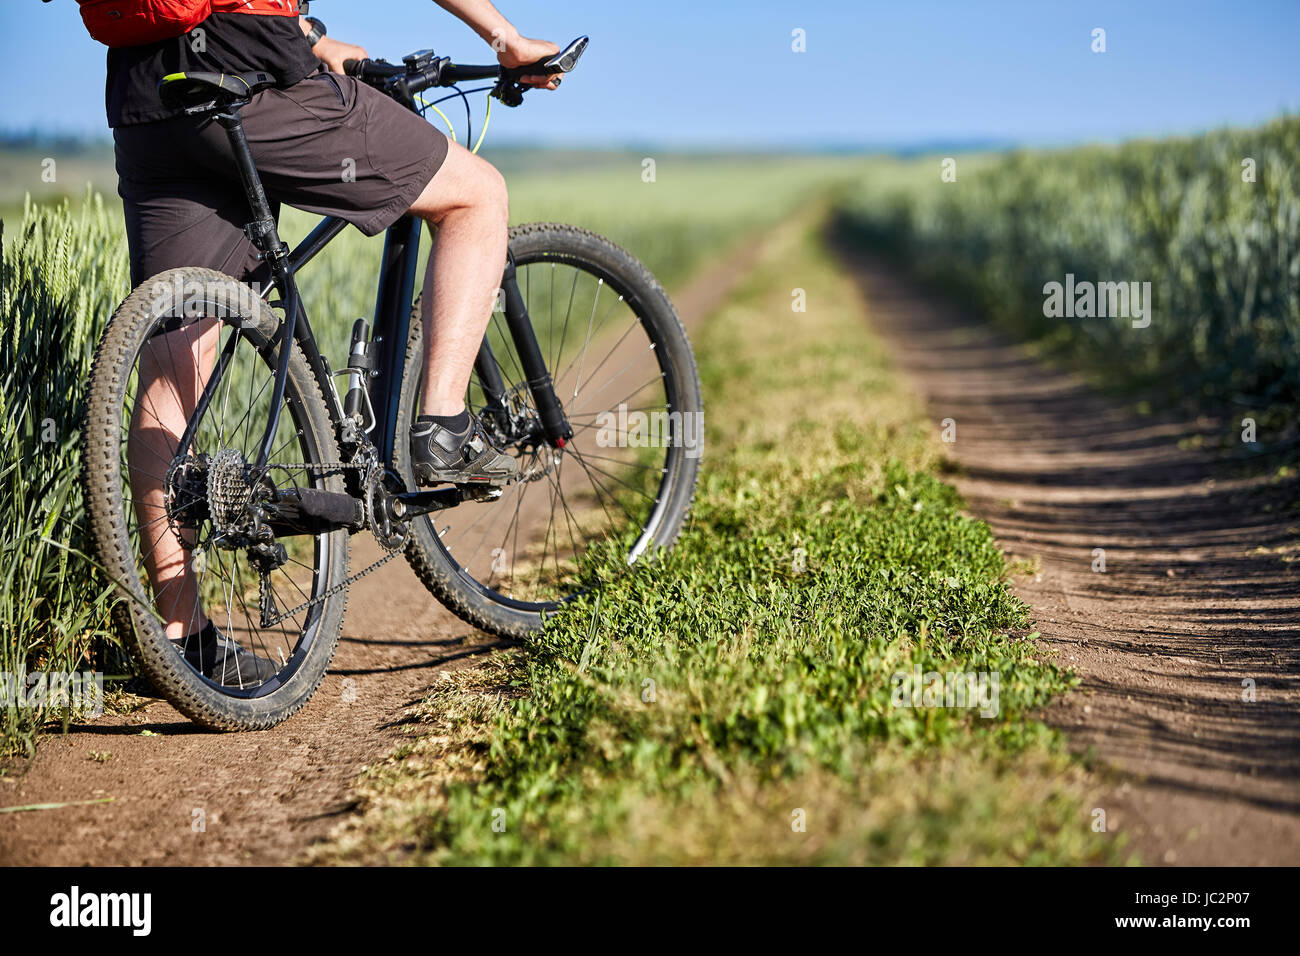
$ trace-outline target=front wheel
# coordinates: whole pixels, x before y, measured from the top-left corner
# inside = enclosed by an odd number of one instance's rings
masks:
[[[537,412],[501,309],[490,320],[487,339],[504,380],[506,401],[490,408],[478,371],[472,376],[466,404],[501,448],[519,457],[522,477],[496,500],[468,503],[415,520],[406,554],[418,576],[439,600],[470,624],[501,635],[521,637],[540,627],[543,616],[588,588],[600,563],[628,566],[674,544],[691,510],[703,441],[703,408],[697,369],[685,331],[664,289],[634,257],[604,238],[573,226],[545,223],[515,227],[509,236],[517,283],[573,435],[561,448],[541,439]],[[408,349],[399,414],[395,468],[414,485],[407,436],[421,393],[422,339],[418,302]]]

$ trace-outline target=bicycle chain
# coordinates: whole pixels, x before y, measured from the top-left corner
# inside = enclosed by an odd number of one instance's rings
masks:
[[[401,550],[393,550],[365,569],[349,577],[320,595],[273,617],[267,617],[268,613],[274,606],[271,596],[265,589],[266,575],[261,576],[259,584],[259,601],[262,614],[261,627],[272,627],[302,611],[307,610],[341,592],[401,554]]]
[[[262,627],[272,627],[293,616],[316,605],[345,590],[357,581],[370,574],[402,553],[405,543],[404,539],[402,548],[393,549],[368,567],[348,577],[322,594],[288,610],[271,617],[274,606],[273,597],[266,588],[268,575],[262,574],[259,578],[259,607]],[[371,462],[355,462],[351,463],[277,463],[271,467],[279,469],[308,471],[353,470],[364,471],[376,466]],[[370,526],[371,508],[370,502],[363,496],[363,504],[366,514],[366,525]]]

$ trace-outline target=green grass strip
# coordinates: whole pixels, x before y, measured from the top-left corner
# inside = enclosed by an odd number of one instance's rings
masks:
[[[1109,859],[1114,847],[1088,826],[1086,777],[1032,713],[1073,684],[1072,676],[1043,659],[1030,640],[1006,636],[1026,623],[1026,608],[1007,591],[1004,560],[985,525],[962,514],[958,496],[940,480],[920,409],[895,378],[864,323],[863,306],[808,221],[776,233],[761,264],[731,305],[695,333],[709,414],[706,466],[691,525],[669,557],[610,580],[599,595],[565,609],[527,649],[448,677],[421,707],[422,732],[363,780],[366,812],[315,858],[430,863],[1076,863]],[[896,706],[894,674],[920,672],[998,674],[998,713],[986,719],[968,708]],[[807,312],[793,312],[797,288],[806,294]]]

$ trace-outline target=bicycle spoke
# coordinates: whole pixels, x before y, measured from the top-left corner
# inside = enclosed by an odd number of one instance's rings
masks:
[[[135,574],[169,630],[195,661],[197,626],[207,610],[223,641],[215,663],[204,649],[203,657],[227,693],[249,692],[262,681],[251,669],[285,667],[312,617],[310,607],[326,590],[321,538],[311,552],[300,549],[312,536],[286,537],[287,560],[263,573],[253,562],[250,539],[235,535],[228,544],[210,511],[213,455],[231,450],[245,457],[271,414],[270,396],[275,371],[271,349],[264,356],[244,329],[216,320],[199,319],[163,336],[145,336],[127,381],[117,419],[121,431],[117,456],[123,479],[119,501],[132,547]],[[285,468],[283,463],[312,460],[299,414],[305,409],[292,389],[286,393],[265,473],[244,476],[251,493],[272,495],[304,485],[322,487],[326,477]],[[277,608],[310,605],[263,628],[260,595],[265,594]],[[175,448],[181,429],[190,429],[190,447]],[[174,473],[179,483],[198,481],[184,492],[167,486]],[[135,439],[135,428],[154,437]],[[195,414],[205,391],[210,400]],[[184,462],[184,472],[172,467]]]
[[[607,311],[594,331],[599,332],[616,306],[624,301],[623,297],[620,295]],[[637,323],[633,320],[629,326],[628,331],[610,348],[600,365],[608,358],[629,333],[637,327]],[[572,369],[574,360],[573,359],[561,374],[555,378],[557,382],[565,380]],[[593,376],[598,372],[601,366],[598,365],[592,372]],[[593,335],[589,333],[587,342],[588,348]],[[578,378],[580,382],[582,369],[579,368]],[[585,359],[587,348],[580,355]],[[576,383],[574,397],[576,396]]]

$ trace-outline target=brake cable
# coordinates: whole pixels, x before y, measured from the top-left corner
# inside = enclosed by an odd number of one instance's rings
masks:
[[[492,99],[490,93],[486,98],[486,110],[482,128],[477,141],[471,151],[473,154],[477,154],[486,134],[490,121],[492,109],[491,105]]]
[[[432,109],[439,115],[447,126],[450,138],[454,142],[458,142],[452,123],[445,113],[435,104],[443,101],[441,100],[432,103],[424,100],[423,96],[417,96],[417,102],[425,109]]]
[[[434,101],[426,100],[422,94],[415,97],[416,101],[423,110],[433,109],[447,126],[450,138],[454,142],[459,142],[449,117],[439,108],[438,104],[459,96],[465,103],[468,124],[466,146],[472,137],[472,115],[467,95],[487,90],[485,117],[481,131],[471,150],[472,154],[477,154],[485,138],[492,111],[491,101],[492,101],[491,91],[494,87],[485,86],[466,91],[453,86],[452,92]]]

